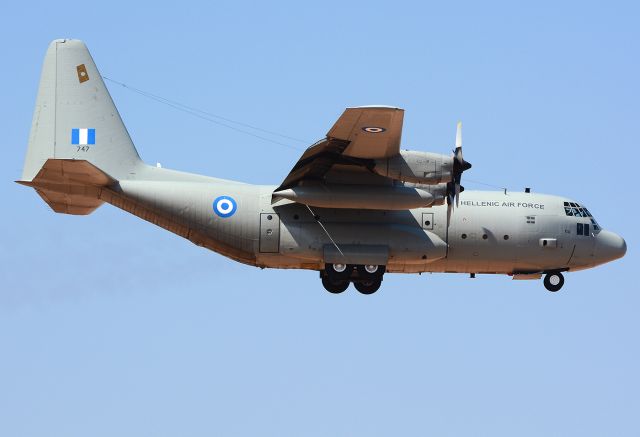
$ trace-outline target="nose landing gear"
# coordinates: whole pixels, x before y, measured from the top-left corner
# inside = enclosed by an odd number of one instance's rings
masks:
[[[563,287],[564,283],[564,278],[561,272],[550,272],[545,275],[543,283],[546,289],[552,292],[557,292]]]
[[[359,265],[337,264],[326,264],[324,270],[320,272],[322,283],[325,289],[330,292],[336,294],[344,292],[348,287],[351,281],[360,293],[368,295],[374,293],[380,288],[385,270],[385,265]]]

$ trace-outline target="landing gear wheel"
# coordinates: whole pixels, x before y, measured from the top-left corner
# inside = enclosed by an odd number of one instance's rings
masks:
[[[334,294],[338,294],[344,292],[349,286],[349,281],[345,280],[335,281],[327,277],[322,277],[322,283],[325,289],[329,292]]]
[[[382,277],[385,271],[386,266],[382,265],[374,265],[370,264],[368,265],[360,265],[356,266],[357,271],[358,273],[358,277],[368,281],[376,280]]]
[[[351,265],[340,263],[335,263],[333,264],[326,264],[325,269],[327,277],[333,282],[346,281],[349,279],[353,270],[353,265]]]
[[[556,292],[560,290],[563,286],[564,282],[564,278],[561,272],[551,272],[546,274],[544,278],[544,285],[546,289],[552,292]]]
[[[368,295],[375,293],[381,286],[382,279],[381,277],[376,279],[370,280],[364,280],[353,283],[355,287],[359,292],[363,294]]]

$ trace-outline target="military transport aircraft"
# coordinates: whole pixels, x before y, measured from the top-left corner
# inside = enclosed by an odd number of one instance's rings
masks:
[[[627,243],[615,233],[602,229],[585,206],[563,197],[522,192],[462,191],[461,175],[472,166],[462,158],[461,124],[458,124],[453,156],[399,149],[404,110],[385,106],[347,108],[324,138],[307,149],[279,186],[258,186],[150,166],[142,162],[85,44],[78,40],[56,40],[51,43],[45,57],[22,178],[17,182],[32,187],[56,213],[87,215],[106,202],[236,261],[262,268],[293,268],[319,271],[323,286],[332,293],[344,292],[351,282],[363,295],[378,291],[385,273],[455,272],[505,274],[517,279],[539,279],[544,275],[544,286],[551,291],[558,291],[564,284],[563,272],[590,268],[624,256]]]

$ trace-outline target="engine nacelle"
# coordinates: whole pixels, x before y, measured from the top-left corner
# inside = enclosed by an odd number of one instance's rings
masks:
[[[392,179],[419,184],[432,185],[451,181],[453,172],[453,158],[450,156],[426,152],[414,151],[401,151],[398,155],[385,159],[381,159],[375,160],[374,172],[381,175]]]
[[[272,193],[275,199],[281,198],[308,205],[325,208],[365,209],[382,210],[403,210],[431,206],[434,200],[429,188],[423,189],[406,185],[388,186],[348,185],[336,185],[321,184],[317,185],[310,185],[298,186]],[[425,184],[424,187],[432,187]]]
[[[432,184],[428,184],[410,183],[408,182],[403,185],[406,187],[410,187],[415,188],[428,193],[433,197],[433,203],[429,206],[441,205],[445,203],[447,195],[447,183]]]

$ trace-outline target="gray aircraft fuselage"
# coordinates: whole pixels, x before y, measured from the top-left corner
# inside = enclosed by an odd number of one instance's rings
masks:
[[[494,273],[513,274],[554,270],[580,270],[608,262],[623,255],[626,249],[624,241],[614,233],[594,227],[590,217],[567,216],[564,202],[576,203],[558,196],[519,192],[465,191],[460,195],[460,206],[454,210],[448,231],[446,225],[447,205],[400,211],[391,211],[314,208],[310,211],[305,205],[291,202],[278,206],[272,206],[272,196],[275,186],[260,186],[192,175],[154,167],[145,167],[143,180],[129,180],[119,183],[123,195],[184,226],[198,230],[198,243],[246,264],[272,268],[299,268],[321,270],[325,264],[324,251],[333,245],[330,235],[339,246],[389,246],[389,259],[386,271],[407,273],[438,272]],[[238,205],[232,216],[222,217],[215,212],[212,202],[221,196],[230,196]],[[592,227],[588,236],[577,234],[578,223]],[[328,232],[324,231],[311,211],[317,216]]]

